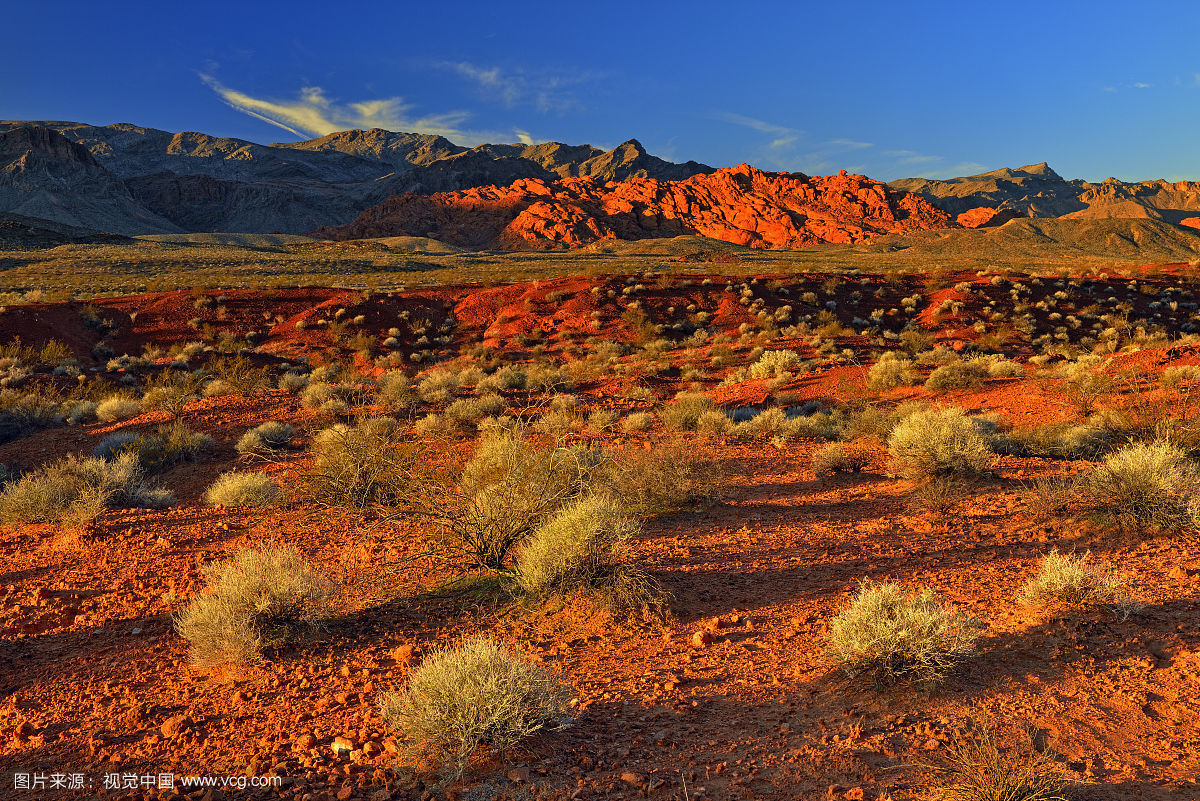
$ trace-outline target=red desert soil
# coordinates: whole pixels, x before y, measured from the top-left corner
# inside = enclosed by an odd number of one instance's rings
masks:
[[[297,505],[269,511],[207,508],[198,496],[224,470],[262,468],[238,459],[232,445],[244,431],[270,418],[296,423],[300,441],[329,422],[281,390],[193,401],[183,420],[218,443],[198,459],[155,477],[181,501],[171,509],[113,511],[83,533],[44,525],[0,527],[0,774],[80,772],[96,783],[77,797],[170,797],[153,791],[102,792],[104,774],[283,774],[286,785],[261,796],[300,799],[888,799],[926,799],[928,787],[911,763],[937,757],[957,735],[982,718],[1007,731],[1029,726],[1037,743],[1058,753],[1089,799],[1200,799],[1200,538],[1192,532],[1137,539],[1072,521],[1035,522],[1021,499],[1027,481],[1082,470],[1083,462],[1009,456],[949,514],[908,511],[909,482],[889,477],[883,444],[874,443],[872,464],[861,474],[821,479],[808,465],[818,440],[688,438],[688,447],[717,461],[723,474],[716,506],[648,522],[636,548],[644,564],[674,595],[671,620],[616,620],[581,601],[525,611],[479,607],[470,596],[431,592],[446,576],[416,525]],[[544,328],[551,354],[569,346],[574,331],[629,341],[637,326],[623,317],[625,280],[570,279],[490,288],[442,287],[371,297],[341,290],[229,291],[200,310],[185,292],[103,299],[90,304],[117,327],[108,339],[117,353],[195,339],[194,316],[241,334],[258,330],[264,359],[320,353],[332,344],[327,318],[365,316],[355,328],[380,336],[404,309],[437,327],[453,316],[455,345],[480,341],[518,358],[528,357],[516,337]],[[375,704],[380,691],[398,688],[428,650],[480,632],[506,638],[573,686],[576,725],[478,767],[466,785],[441,790],[405,769]],[[193,669],[170,617],[204,586],[199,568],[244,546],[274,539],[294,545],[313,563],[344,582],[343,611],[322,635],[257,668],[208,672]],[[865,578],[931,586],[988,624],[977,655],[937,690],[875,692],[840,680],[823,655],[828,624]],[[1147,607],[1125,621],[1098,612],[1055,619],[1019,605],[1013,596],[1044,555],[1053,548],[1090,550],[1119,565]],[[919,397],[1028,423],[1070,418],[1070,404],[1043,380],[989,379],[981,388],[934,396],[919,387],[890,391],[888,401]],[[754,317],[716,275],[707,281],[646,277],[638,297],[651,320],[695,302],[719,330],[733,332]],[[119,430],[151,431],[167,417],[153,412],[124,422],[49,429],[0,446],[0,463],[31,468],[70,453],[87,453],[104,435]],[[710,390],[726,406],[761,402],[771,391],[846,401],[862,394],[863,367],[830,361],[774,390],[755,380]],[[0,338],[64,339],[88,365],[99,333],[76,323],[85,304],[40,304],[0,312]],[[894,306],[925,279],[866,276],[833,295],[845,309],[851,290],[867,290],[854,315]],[[962,344],[973,332],[963,319],[982,299],[949,288],[931,296],[965,303],[955,315],[920,314],[920,323],[943,341]],[[617,378],[584,381],[576,390],[583,404],[634,411],[650,403],[620,401]],[[1199,361],[1195,346],[1151,348],[1121,358],[1150,370]],[[758,281],[760,295],[794,303],[828,277],[791,276],[776,285]],[[666,434],[579,435],[617,450],[652,446]],[[300,450],[265,469],[291,487],[308,464]],[[644,382],[665,398],[687,384],[669,371]],[[770,345],[818,358],[806,340],[783,338]],[[331,750],[335,736],[352,741],[350,756]],[[952,277],[991,292],[991,284],[972,275]],[[6,783],[0,797],[54,797],[13,791]],[[842,334],[837,345],[863,345],[866,339]],[[418,350],[406,329],[402,352]]]
[[[949,216],[915,194],[894,191],[885,184],[856,174],[810,177],[797,173],[768,173],[743,164],[673,182],[639,178],[601,184],[590,178],[569,178],[550,183],[534,179],[521,179],[508,186],[492,186],[428,195],[407,194],[393,197],[365,211],[348,225],[318,229],[316,236],[338,240],[398,236],[426,236],[459,246],[478,247],[488,246],[514,250],[572,248],[605,239],[630,240],[696,234],[755,248],[796,248],[821,243],[855,243],[873,235],[952,227]]]

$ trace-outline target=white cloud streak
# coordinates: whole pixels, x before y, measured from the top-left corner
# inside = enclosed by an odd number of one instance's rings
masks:
[[[465,131],[462,126],[472,115],[466,111],[452,111],[433,115],[411,116],[412,106],[399,97],[377,99],[342,104],[330,99],[321,87],[303,87],[296,98],[288,100],[256,98],[226,86],[205,73],[199,77],[230,107],[285,130],[300,138],[317,137],[352,128],[381,128],[389,130],[441,135],[463,145],[487,141],[486,133]]]

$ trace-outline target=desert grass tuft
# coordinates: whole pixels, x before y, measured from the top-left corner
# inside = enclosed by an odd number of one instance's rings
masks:
[[[191,601],[175,620],[176,631],[191,644],[191,661],[200,666],[253,663],[263,660],[266,650],[291,642],[332,615],[331,599],[334,583],[309,567],[293,547],[269,545],[239,550],[229,561],[206,564],[203,570],[207,583],[205,591]]]
[[[950,801],[1068,801],[1063,791],[1068,783],[1062,768],[1050,752],[1037,750],[1027,734],[1021,748],[1002,750],[989,729],[984,727],[975,733],[957,738],[947,745],[938,761],[921,765],[932,774],[943,799]]]
[[[517,586],[528,596],[539,598],[593,591],[599,592],[610,605],[618,610],[642,609],[661,602],[661,593],[649,575],[633,562],[630,541],[641,532],[639,524],[626,514],[617,500],[608,496],[588,495],[565,507],[541,525],[519,550],[515,561]]]
[[[483,745],[500,754],[534,734],[566,726],[569,720],[566,707],[571,695],[564,685],[542,668],[525,661],[512,647],[487,638],[465,640],[455,646],[432,651],[412,674],[403,692],[382,694],[380,701],[381,715],[391,728],[403,734],[409,755],[414,759],[440,767],[449,779],[458,779],[467,770],[472,758]]]
[[[968,475],[984,473],[995,464],[995,454],[990,436],[982,423],[968,416],[957,407],[916,411],[899,422],[888,437],[888,447],[899,474],[907,478],[918,479],[941,475]]]
[[[106,509],[128,507],[161,508],[175,502],[170,492],[147,485],[136,455],[125,454],[111,461],[96,458],[82,459],[72,456],[41,469],[5,486],[0,495],[0,523],[34,523],[67,521],[84,522],[92,520]]]
[[[877,686],[889,686],[906,679],[927,684],[941,680],[964,658],[972,652],[974,642],[980,634],[981,623],[943,603],[932,589],[924,588],[915,594],[906,596],[898,583],[878,584],[864,579],[857,597],[830,623],[830,642],[828,652],[835,663],[851,678],[866,677]]]
[[[281,495],[278,486],[266,475],[261,473],[232,471],[220,475],[204,493],[204,502],[211,506],[232,507],[263,507],[277,502]]]
[[[1093,561],[1089,551],[1081,555],[1062,554],[1055,549],[1041,561],[1038,573],[1025,584],[1019,593],[1018,600],[1024,604],[1057,612],[1069,609],[1101,608],[1110,611],[1123,621],[1143,606],[1130,594],[1127,582],[1115,568],[1107,563]]]

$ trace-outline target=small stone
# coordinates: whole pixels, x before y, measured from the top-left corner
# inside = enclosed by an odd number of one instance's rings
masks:
[[[188,716],[180,714],[167,719],[161,726],[160,731],[163,737],[173,737],[187,730],[193,725],[193,722]]]
[[[861,801],[864,797],[864,791],[862,787],[854,787],[847,791],[842,797],[848,801]]]
[[[336,736],[331,744],[331,749],[336,756],[341,756],[348,755],[351,751],[355,750],[355,744],[350,740],[342,736]]]
[[[691,640],[692,646],[696,648],[703,648],[715,641],[715,637],[711,631],[705,629],[694,633]]]
[[[302,751],[312,749],[316,744],[316,738],[311,734],[303,734],[295,740],[294,745],[295,750],[300,750]]]
[[[413,662],[415,653],[415,647],[410,644],[402,644],[392,649],[390,655],[393,660],[402,665],[409,665]]]
[[[343,786],[336,794],[338,801],[346,801],[353,794],[354,788],[351,786]]]
[[[626,771],[621,773],[620,777],[621,781],[632,786],[641,787],[645,782],[644,778],[638,773],[630,771]]]
[[[508,771],[506,775],[512,781],[519,784],[529,782],[530,773],[529,768],[525,766],[518,766]]]
[[[22,742],[26,741],[33,736],[36,730],[29,721],[22,721],[16,728],[14,735],[16,740]]]

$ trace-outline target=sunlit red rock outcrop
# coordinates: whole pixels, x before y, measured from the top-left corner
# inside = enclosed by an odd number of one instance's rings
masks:
[[[806,176],[799,173],[768,173],[743,164],[674,182],[639,178],[601,184],[589,178],[569,178],[558,181],[520,180],[503,187],[492,186],[428,195],[397,195],[363,212],[348,225],[318,229],[315,235],[335,240],[396,236],[425,236],[465,247],[494,247],[517,250],[573,248],[606,239],[632,240],[695,234],[755,248],[798,248],[824,243],[854,243],[876,235],[953,227],[950,215],[912,193],[893,190],[883,183],[858,175]]]

